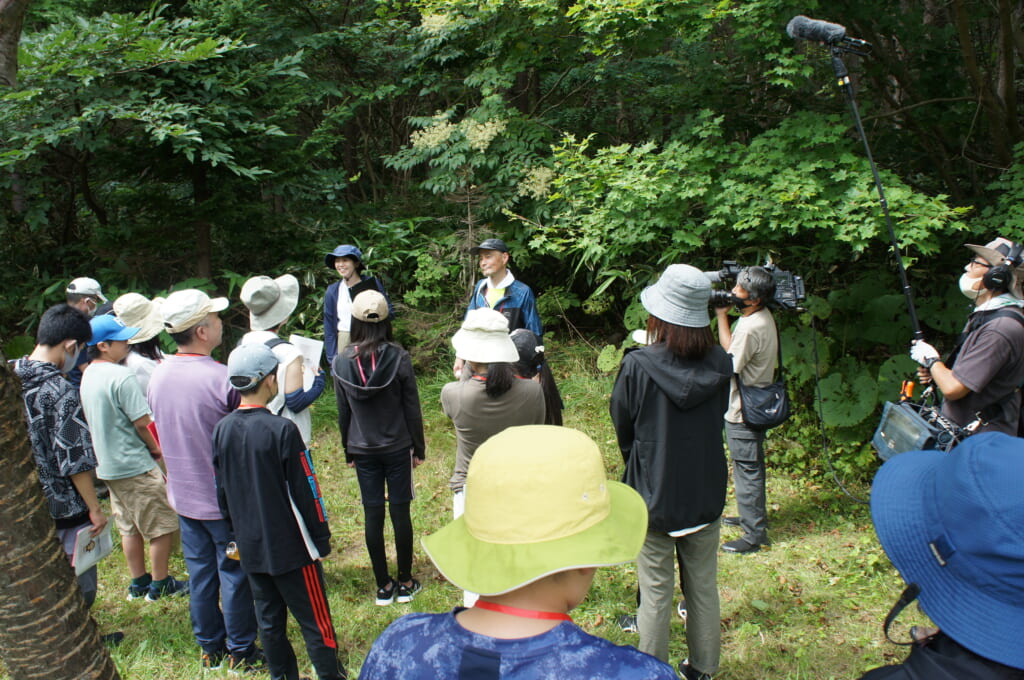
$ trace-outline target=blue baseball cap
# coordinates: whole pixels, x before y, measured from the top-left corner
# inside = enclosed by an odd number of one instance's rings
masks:
[[[933,450],[909,452],[890,458],[875,476],[871,496],[871,511],[879,542],[905,581],[920,586],[919,605],[936,625],[962,646],[983,657],[1017,669],[1024,669],[1024,645],[1020,645],[1024,618],[1024,480],[1024,440],[1001,433],[984,433],[971,436],[948,454]]]
[[[338,246],[332,251],[326,254],[324,258],[325,265],[329,268],[334,268],[335,259],[341,257],[352,257],[362,264],[363,255],[360,249],[353,245],[344,244]]]
[[[257,385],[268,375],[275,372],[278,366],[279,360],[270,348],[264,342],[255,342],[240,345],[230,353],[227,363],[228,376],[231,386],[241,391],[252,389]]]
[[[90,321],[92,332],[92,339],[88,342],[88,346],[95,346],[100,342],[123,341],[129,340],[141,331],[139,327],[126,326],[121,320],[114,316],[108,315],[94,316]]]

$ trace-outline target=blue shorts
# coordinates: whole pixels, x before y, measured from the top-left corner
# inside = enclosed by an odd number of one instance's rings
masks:
[[[413,467],[411,450],[406,450],[385,454],[352,454],[364,506],[380,506],[388,502],[395,504],[408,503],[415,497],[412,472]],[[385,481],[387,486],[387,495],[385,495]]]

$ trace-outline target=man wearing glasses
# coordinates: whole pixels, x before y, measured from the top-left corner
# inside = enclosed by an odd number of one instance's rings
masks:
[[[973,302],[975,306],[957,343],[946,358],[942,359],[934,347],[923,341],[915,341],[910,356],[921,365],[918,371],[921,384],[933,383],[943,395],[942,414],[962,427],[979,420],[981,424],[976,431],[997,431],[1017,436],[1020,417],[1021,395],[1019,387],[1024,381],[1024,298],[1022,291],[1024,244],[1014,243],[1004,238],[998,238],[984,246],[966,245],[975,255],[967,264],[959,282],[960,291]]]

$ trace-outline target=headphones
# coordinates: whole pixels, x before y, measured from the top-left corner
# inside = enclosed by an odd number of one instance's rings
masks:
[[[984,287],[993,291],[1009,291],[1013,281],[1014,271],[1022,262],[1022,251],[1024,251],[1024,243],[1013,243],[1004,258],[1002,263],[993,266],[987,270],[982,279]]]

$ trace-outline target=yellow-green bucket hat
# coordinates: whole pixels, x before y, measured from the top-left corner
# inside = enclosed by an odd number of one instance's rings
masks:
[[[421,541],[426,551],[443,575],[457,587],[484,595],[499,595],[516,589],[554,573],[579,568],[619,565],[636,559],[647,534],[647,508],[639,493],[624,484],[607,479],[599,448],[589,437],[575,429],[544,425],[511,427],[485,441],[476,451],[469,465],[465,486],[465,514]]]

